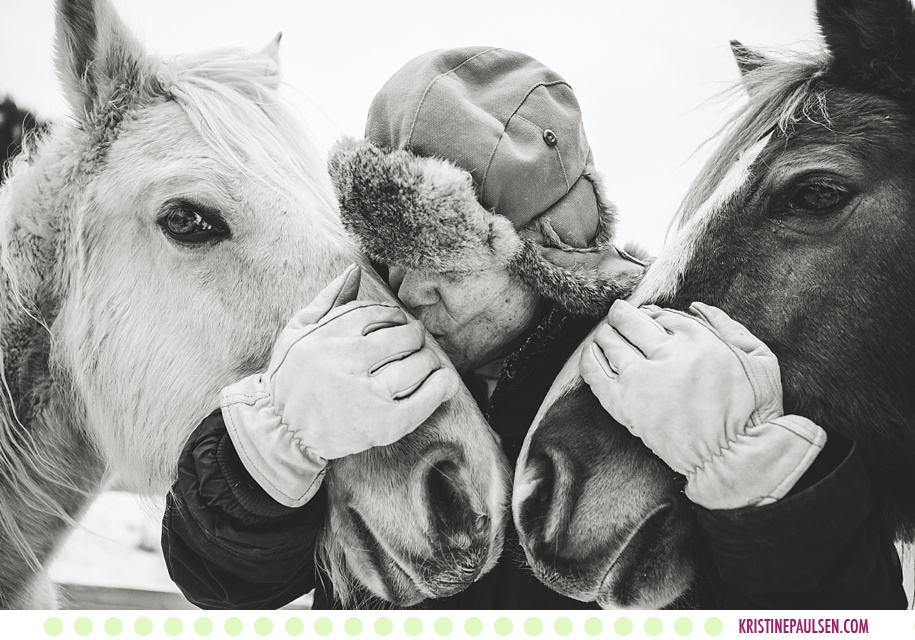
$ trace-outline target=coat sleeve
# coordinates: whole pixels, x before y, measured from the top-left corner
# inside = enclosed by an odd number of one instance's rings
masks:
[[[875,609],[906,608],[907,602],[902,583],[902,571],[891,533],[875,508],[870,481],[862,457],[854,443],[831,432],[826,447],[805,475],[785,498],[768,505],[731,510],[708,510],[696,506],[699,523],[709,545],[715,568],[724,584],[721,595],[722,606],[732,608],[825,609]]]
[[[278,608],[313,589],[316,581],[314,551],[326,510],[326,498],[323,488],[305,505],[295,509],[284,507],[273,500],[257,485],[244,468],[229,438],[221,411],[215,411],[199,425],[184,448],[179,462],[178,479],[168,496],[163,522],[162,543],[169,575],[190,602],[203,608]]]

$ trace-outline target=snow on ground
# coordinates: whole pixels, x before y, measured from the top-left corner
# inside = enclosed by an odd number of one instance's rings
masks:
[[[164,508],[164,498],[152,499],[121,491],[108,491],[101,494],[89,509],[49,569],[50,580],[60,584],[160,592],[180,595],[180,591],[168,576],[161,548],[161,521]],[[312,597],[309,593],[283,608],[303,609],[310,607]],[[143,608],[158,606],[150,603]],[[154,597],[149,603],[159,602]]]
[[[172,592],[180,592],[168,576],[161,550],[160,537],[161,518],[164,508],[164,500],[155,501],[122,491],[110,491],[102,494],[90,508],[50,568],[50,576],[53,582]]]

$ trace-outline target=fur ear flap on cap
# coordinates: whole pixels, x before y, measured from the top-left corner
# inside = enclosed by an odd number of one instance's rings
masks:
[[[647,252],[641,249],[635,249],[636,258],[629,252],[620,252],[614,244],[617,210],[615,204],[606,197],[606,188],[600,175],[589,165],[568,195],[519,232],[526,246],[510,266],[516,275],[546,298],[556,301],[570,314],[584,316],[605,315],[614,300],[627,297],[644,274]],[[569,220],[580,224],[582,208],[593,209],[597,219],[593,235],[586,246],[571,246],[562,237],[570,237]],[[580,187],[592,197],[572,197]],[[562,222],[566,218],[561,233],[557,233],[556,224]]]
[[[540,246],[525,238],[525,247],[510,267],[517,276],[544,297],[556,302],[572,315],[598,317],[606,314],[615,299],[628,297],[643,276],[647,263],[611,246],[600,250],[572,252],[567,250]],[[628,269],[620,269],[620,263],[627,264]]]
[[[611,243],[615,209],[603,196],[598,177],[590,174],[582,179],[594,186],[598,219],[595,245],[578,248],[565,244],[550,223],[549,212],[518,232],[506,217],[487,211],[479,204],[470,175],[443,159],[420,157],[406,150],[386,150],[366,142],[343,139],[332,148],[329,160],[330,175],[339,200],[343,224],[369,258],[381,263],[429,273],[471,273],[504,266],[544,298],[554,301],[573,315],[596,317],[605,313],[615,298],[626,297],[643,274],[646,264],[618,251]]]
[[[405,150],[386,151],[368,142],[342,139],[331,149],[329,163],[330,174],[339,200],[343,224],[367,256],[382,263],[425,272],[474,272],[509,263],[521,252],[522,242],[508,219],[485,210],[478,201],[469,175],[446,160],[419,157]]]

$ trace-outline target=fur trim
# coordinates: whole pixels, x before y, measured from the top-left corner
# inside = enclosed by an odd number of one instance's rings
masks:
[[[598,205],[599,213],[598,227],[594,243],[598,247],[606,247],[611,245],[615,236],[618,214],[616,205],[606,197],[606,191],[603,177],[597,172],[586,168],[584,175],[592,184]]]
[[[524,249],[509,267],[520,279],[539,292],[544,297],[556,302],[572,315],[597,317],[606,314],[615,299],[628,297],[640,280],[643,274],[620,279],[610,279],[592,271],[576,271],[557,265],[541,257],[539,246],[526,239]],[[607,250],[616,251],[612,247]]]
[[[498,265],[506,267],[545,298],[552,300],[574,315],[597,316],[605,313],[614,300],[628,295],[641,276],[610,280],[593,267],[607,251],[617,252],[612,241],[617,209],[605,198],[599,177],[589,171],[585,176],[594,185],[600,215],[593,247],[575,248],[565,244],[549,224],[547,215],[535,220],[519,234],[507,218],[486,210],[480,205],[469,174],[444,159],[419,157],[405,150],[384,150],[367,142],[343,139],[331,149],[329,164],[330,173],[340,204],[343,224],[369,258],[387,265],[398,265],[419,271],[468,273],[488,269]],[[569,268],[553,263],[541,254],[542,246],[581,255],[580,268]]]
[[[329,165],[331,177],[339,200],[344,228],[357,239],[364,253],[374,260],[427,272],[471,272],[486,269],[496,264],[506,265],[521,251],[521,241],[509,220],[487,211],[479,204],[469,175],[448,161],[431,158],[420,158],[404,150],[385,151],[369,143],[343,139],[332,148]]]

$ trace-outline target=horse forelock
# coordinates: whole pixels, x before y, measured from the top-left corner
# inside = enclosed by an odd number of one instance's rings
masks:
[[[825,55],[814,56],[798,54],[795,58],[781,59],[765,59],[756,69],[746,74],[723,94],[743,103],[706,144],[717,142],[718,146],[708,159],[687,191],[671,222],[671,229],[683,226],[704,206],[740,156],[767,133],[776,130],[785,135],[798,122],[806,120],[828,121],[825,96],[828,89],[820,83],[827,70],[828,60]]]
[[[319,204],[313,212],[324,233],[342,243],[349,243],[339,221],[337,203],[327,172],[324,153],[290,102],[281,95],[278,72],[275,60],[263,55],[254,55],[239,48],[203,54],[186,54],[164,61],[156,75],[159,86],[180,105],[203,140],[250,178],[264,183],[287,194],[305,194],[308,200]],[[256,173],[249,170],[252,165],[258,168]]]
[[[667,245],[634,292],[631,301],[636,304],[654,303],[671,299],[680,285],[684,270],[694,257],[698,245],[709,225],[714,224],[750,183],[755,169],[754,164],[769,143],[788,132],[799,122],[807,120],[828,121],[825,97],[826,89],[818,84],[826,66],[826,58],[808,56],[776,61],[767,59],[723,94],[743,103],[719,131],[707,143],[718,142],[717,146],[690,187],[668,226]]]

